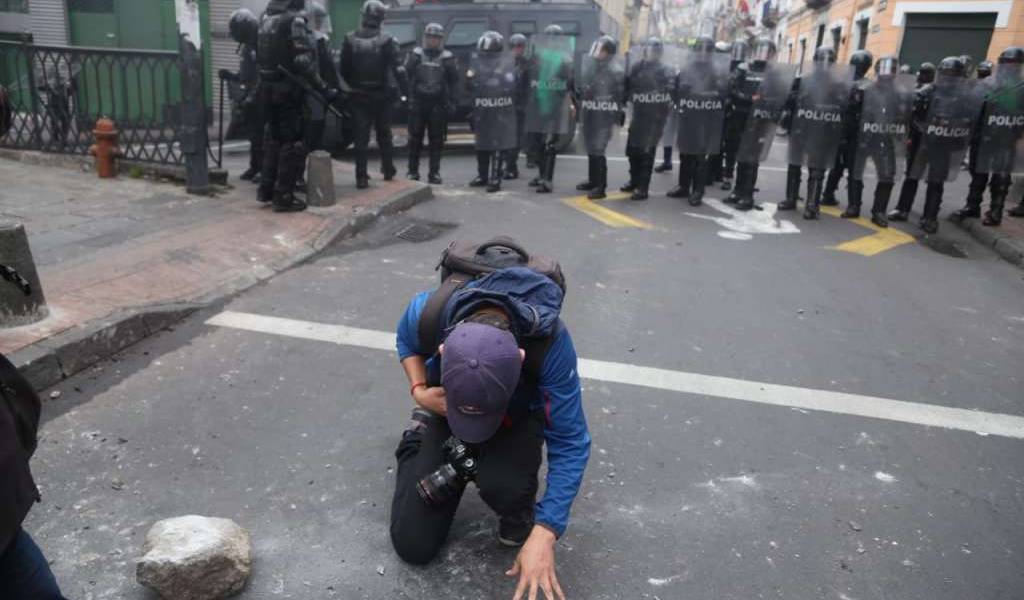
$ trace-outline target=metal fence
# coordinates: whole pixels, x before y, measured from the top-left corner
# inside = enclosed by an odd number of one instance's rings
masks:
[[[8,89],[15,113],[13,126],[0,145],[17,148],[68,154],[87,154],[94,140],[92,131],[99,117],[113,118],[119,132],[119,144],[124,159],[166,165],[185,165],[186,159],[189,109],[199,108],[202,115],[207,112],[202,94],[197,98],[183,91],[188,89],[186,65],[179,52],[48,46],[0,41],[0,82]],[[220,165],[207,146],[207,153]]]

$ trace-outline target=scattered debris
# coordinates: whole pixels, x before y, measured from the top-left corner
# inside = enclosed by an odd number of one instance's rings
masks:
[[[893,483],[899,481],[892,475],[881,471],[877,471],[874,475],[875,479],[885,483]]]
[[[123,490],[125,485],[124,482],[117,478],[115,478],[111,481],[110,486],[114,491],[119,491]]]
[[[848,523],[850,528],[854,531],[858,532],[862,531],[862,527],[858,522],[854,521],[849,521]]]
[[[63,393],[59,390],[54,390],[49,394],[49,398],[52,400],[56,400],[60,398],[62,394]]]
[[[376,570],[377,574],[381,576],[384,576],[386,571],[385,572],[385,568],[383,565],[379,565]]]

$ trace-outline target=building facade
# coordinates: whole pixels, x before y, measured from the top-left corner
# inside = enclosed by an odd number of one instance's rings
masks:
[[[918,1],[886,0],[791,0],[791,5],[778,32],[780,61],[801,65],[810,61],[814,50],[822,45],[835,47],[839,61],[845,62],[851,53],[859,49],[868,49],[876,58],[892,54],[915,70],[925,60],[936,64],[946,56],[968,54],[976,61],[987,59],[994,61],[1003,48],[1013,45],[1024,45],[1024,3],[1020,0],[945,0]]]

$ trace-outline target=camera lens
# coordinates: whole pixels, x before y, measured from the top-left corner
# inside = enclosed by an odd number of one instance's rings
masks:
[[[465,482],[460,478],[452,465],[445,464],[416,483],[416,488],[419,495],[428,505],[437,507],[446,504],[458,495],[465,488]]]

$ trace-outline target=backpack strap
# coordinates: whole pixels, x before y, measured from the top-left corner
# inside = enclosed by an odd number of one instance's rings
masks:
[[[523,383],[531,387],[536,387],[539,385],[545,360],[548,353],[555,340],[555,335],[542,338],[528,338],[521,341],[521,346],[526,353],[521,376]]]
[[[441,342],[441,321],[444,310],[450,298],[461,288],[471,280],[471,276],[460,273],[452,273],[428,299],[426,304],[420,315],[418,323],[418,341],[421,350],[431,356],[435,354]]]

